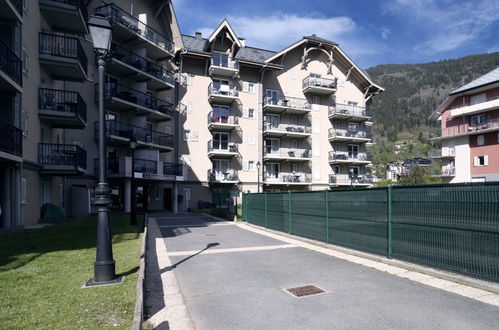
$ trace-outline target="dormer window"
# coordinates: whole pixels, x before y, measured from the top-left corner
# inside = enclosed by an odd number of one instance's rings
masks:
[[[229,57],[227,54],[221,53],[214,53],[216,52],[212,53],[212,65],[217,66],[224,67],[228,67],[229,65]]]

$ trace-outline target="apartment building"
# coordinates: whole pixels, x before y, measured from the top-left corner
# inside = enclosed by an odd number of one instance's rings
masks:
[[[444,183],[473,182],[495,181],[499,180],[499,67],[490,72],[454,90],[434,112],[429,119],[439,120],[441,132],[431,140],[441,142],[442,146],[441,151],[428,155],[432,158],[442,160],[442,171],[439,175]]]
[[[48,203],[64,208],[67,216],[85,216],[92,212],[92,192],[97,182],[98,168],[97,122],[98,118],[97,91],[98,78],[92,44],[86,23],[90,14],[99,14],[108,18],[113,26],[113,44],[106,68],[105,95],[107,158],[107,176],[113,191],[113,209],[129,211],[132,173],[139,188],[144,194],[143,202],[149,210],[174,209],[173,192],[176,181],[182,179],[182,169],[175,150],[176,88],[175,65],[172,61],[177,50],[183,47],[171,1],[115,1],[45,0],[36,1],[2,0],[0,4],[1,41],[0,60],[1,97],[0,126],[0,163],[1,179],[0,200],[1,214],[0,229],[27,226],[38,223],[42,215],[42,206]]]
[[[247,46],[244,38],[238,37],[228,21],[224,20],[207,38],[198,33],[194,36],[182,35],[185,50],[179,54],[182,77],[182,85],[179,90],[183,108],[180,114],[181,137],[179,143],[179,155],[187,169],[183,182],[179,184],[179,193],[182,197],[181,209],[196,208],[207,202],[221,203],[243,192],[294,190],[318,190],[344,186],[370,186],[365,167],[371,163],[365,146],[371,141],[369,130],[371,124],[370,99],[384,89],[374,83],[369,76],[355,65],[336,43],[313,36],[307,36],[279,52]]]

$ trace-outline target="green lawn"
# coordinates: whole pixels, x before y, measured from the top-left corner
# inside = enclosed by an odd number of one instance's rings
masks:
[[[143,225],[129,226],[129,216],[112,216],[111,221],[111,229],[113,236],[113,250],[117,273],[127,275],[122,285],[105,287],[81,289],[82,284],[93,275],[93,263],[95,259],[96,229],[96,217],[46,227],[41,229],[30,230],[0,236],[0,329],[34,329],[115,328],[131,328],[135,301],[135,292]]]

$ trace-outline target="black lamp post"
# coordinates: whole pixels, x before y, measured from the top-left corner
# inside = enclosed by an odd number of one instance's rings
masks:
[[[106,162],[105,147],[104,106],[103,102],[104,96],[104,86],[103,88],[105,59],[110,49],[111,41],[112,28],[108,20],[101,16],[91,16],[88,22],[89,30],[91,34],[99,72],[99,93],[98,97],[99,115],[99,182],[95,192],[96,198],[94,203],[98,211],[97,241],[96,248],[96,260],[94,263],[94,277],[87,282],[87,286],[102,285],[120,282],[115,273],[115,261],[113,260],[112,245],[109,221],[110,195],[111,191],[106,181]]]
[[[257,170],[257,190],[259,194],[260,192],[260,174],[261,164],[258,160],[256,164]]]
[[[134,174],[135,170],[135,165],[134,152],[136,148],[137,142],[137,141],[133,135],[131,135],[129,146],[131,150],[131,156],[132,162],[131,166],[132,170],[131,179],[131,191],[130,198],[131,206],[130,225],[137,225],[136,199],[136,188]]]

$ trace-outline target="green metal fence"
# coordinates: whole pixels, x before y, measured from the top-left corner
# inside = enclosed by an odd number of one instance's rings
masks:
[[[471,184],[430,185],[321,191],[243,194],[243,217],[247,222],[283,232],[363,251],[432,266],[472,276],[484,278],[499,282],[499,183],[479,183]]]

